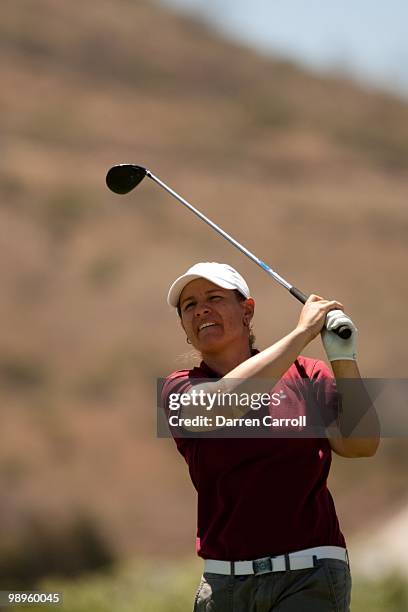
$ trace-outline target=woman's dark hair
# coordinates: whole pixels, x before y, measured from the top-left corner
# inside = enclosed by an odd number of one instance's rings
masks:
[[[252,328],[250,323],[249,330],[249,346],[251,350],[251,352],[254,347],[255,341],[256,339]],[[238,301],[245,301],[247,298],[237,290],[234,290],[234,292],[237,297]]]
[[[251,351],[254,347],[255,341],[256,340],[255,336],[251,327],[249,329],[250,332],[249,337],[249,344]],[[235,288],[234,293],[236,296],[238,301],[245,301],[247,298],[237,290]],[[181,313],[180,304],[178,301],[177,308],[177,312],[179,317],[181,318]]]

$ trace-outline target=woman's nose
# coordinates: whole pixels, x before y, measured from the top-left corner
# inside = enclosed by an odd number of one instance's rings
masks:
[[[195,314],[198,317],[204,314],[207,314],[210,310],[208,303],[201,303],[203,304],[198,304],[196,305]]]

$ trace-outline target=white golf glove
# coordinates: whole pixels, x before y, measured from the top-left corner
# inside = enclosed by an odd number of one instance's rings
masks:
[[[329,361],[344,360],[357,360],[357,342],[358,330],[350,318],[341,310],[332,310],[327,314],[325,327],[322,329],[321,334],[323,344]],[[347,339],[343,339],[330,330],[336,329],[345,323],[352,331],[351,336]]]

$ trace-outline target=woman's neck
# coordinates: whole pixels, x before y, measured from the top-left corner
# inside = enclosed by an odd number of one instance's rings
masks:
[[[251,350],[248,344],[247,344],[237,351],[236,347],[230,347],[223,352],[215,353],[202,353],[202,359],[210,369],[223,376],[232,370],[241,363],[245,361],[252,356]]]

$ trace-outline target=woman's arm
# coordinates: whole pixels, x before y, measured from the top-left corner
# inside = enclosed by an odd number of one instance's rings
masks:
[[[311,295],[302,309],[298,323],[295,329],[283,338],[267,348],[238,365],[219,380],[204,383],[198,386],[194,386],[195,391],[202,390],[205,394],[241,392],[258,392],[269,391],[273,385],[271,381],[278,381],[293,363],[304,348],[319,333],[323,326],[328,312],[343,307],[338,301],[327,301],[315,295]],[[211,414],[205,410],[205,406],[199,406],[189,405],[182,408],[182,418],[192,418],[205,414],[209,416],[223,415],[227,418],[241,417],[249,411],[249,407],[234,406],[230,408],[224,406],[220,407],[214,406],[211,410]],[[212,424],[207,426],[185,427],[191,431],[207,431],[218,428]]]
[[[364,387],[356,361],[352,360],[334,360],[331,364],[336,381],[337,389],[342,397],[342,416],[339,424],[341,433],[351,434],[357,425],[363,432],[367,432],[368,437],[341,436],[337,435],[330,436],[330,430],[328,431],[330,447],[340,456],[349,458],[368,457],[373,456],[377,451],[380,440],[380,425],[373,405]],[[350,430],[344,433],[343,429]],[[353,380],[357,382],[348,382]]]

